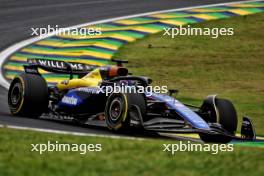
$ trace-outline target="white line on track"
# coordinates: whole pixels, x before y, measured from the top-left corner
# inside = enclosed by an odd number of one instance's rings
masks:
[[[40,128],[24,127],[20,126],[8,125],[4,125],[0,124],[0,128],[7,128],[21,130],[25,130],[41,132],[57,134],[71,135],[80,136],[97,137],[107,138],[118,139],[138,140],[146,140],[146,138],[134,137],[123,136],[111,135],[107,135],[95,134],[89,133],[75,132],[59,130],[46,129]]]
[[[189,7],[164,10],[149,12],[132,15],[123,16],[121,17],[112,18],[101,20],[85,23],[73,26],[66,28],[66,30],[69,30],[75,28],[80,28],[86,26],[98,24],[105,23],[117,20],[122,20],[124,19],[137,17],[155,14],[160,13],[166,13],[170,12],[186,10],[199,8],[212,7],[217,6],[234,4],[238,3],[253,2],[264,1],[262,0],[250,0],[248,1],[237,1],[225,3],[221,3],[208,5],[193,6]],[[12,54],[22,48],[28,45],[46,38],[55,35],[55,33],[50,33],[50,34],[40,37],[36,37],[21,41],[21,42],[16,43],[5,49],[0,53],[0,69],[2,69],[2,67],[6,59]],[[127,137],[102,135],[92,134],[73,132],[64,131],[58,130],[43,129],[37,128],[24,127],[8,125],[0,125],[0,127],[6,127],[8,128],[19,129],[37,131],[53,133],[64,134],[68,134],[82,136],[94,136],[101,137],[118,138],[137,139],[141,139],[143,138],[139,138]],[[0,71],[0,85],[7,89],[9,88],[9,83],[4,77]]]

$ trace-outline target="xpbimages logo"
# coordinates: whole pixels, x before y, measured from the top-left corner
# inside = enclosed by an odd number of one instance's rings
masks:
[[[173,155],[178,152],[209,152],[212,154],[217,154],[220,152],[230,152],[234,151],[234,149],[233,144],[206,144],[196,143],[192,143],[189,141],[188,141],[184,143],[181,140],[179,143],[171,144],[162,144],[163,152],[167,152]]]
[[[50,26],[52,25],[47,25],[47,27],[35,27],[30,28],[31,30],[31,35],[33,36],[37,36],[42,37],[50,34],[63,35],[77,35],[83,37],[88,36],[101,35],[102,33],[101,28],[90,28],[86,27],[80,28],[72,28],[70,29],[66,28],[62,28],[58,26],[60,25]]]
[[[153,93],[156,94],[164,94],[168,92],[168,87],[166,86],[154,86],[148,85],[150,86],[133,85],[129,85],[126,83],[116,84],[118,83],[113,83],[113,84],[109,86],[107,85],[103,85],[95,87],[82,87],[75,89],[82,92],[97,94],[101,93],[106,95],[107,96],[111,95],[113,93],[130,93],[128,94],[134,93],[143,94],[144,92],[146,96],[149,97],[153,95]],[[67,80],[66,83],[64,80],[64,84],[68,84]],[[71,101],[73,101],[72,99]],[[77,102],[76,103],[77,105]]]
[[[181,26],[172,28],[164,28],[164,31],[163,36],[170,36],[171,38],[175,38],[175,36],[186,36],[184,35],[191,36],[211,36],[211,38],[215,39],[219,37],[220,36],[230,36],[234,35],[234,29],[232,28],[223,28],[225,27],[218,28],[220,27],[208,28],[209,27],[201,28],[192,27],[189,25],[185,26]]]
[[[51,152],[78,152],[83,155],[87,153],[88,152],[98,152],[102,151],[102,145],[100,144],[73,144],[75,143],[70,144],[64,143],[60,143],[57,141],[54,142],[56,143],[52,143],[51,141],[46,142],[48,143],[31,144],[31,151],[33,152],[37,152],[40,154]]]
[[[154,92],[156,94],[162,93],[164,94],[168,92],[168,90],[167,86],[153,86],[149,85],[144,87],[145,86],[138,85],[136,86],[132,85],[128,85],[124,83],[118,84],[114,83],[113,85],[109,86],[98,86],[98,92],[103,93],[105,93],[107,97],[108,96],[113,93],[137,93],[142,94],[140,93],[145,93],[147,97],[152,96]]]

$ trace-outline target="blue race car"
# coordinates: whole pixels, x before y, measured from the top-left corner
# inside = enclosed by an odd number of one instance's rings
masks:
[[[106,91],[107,87],[121,86],[132,87],[134,91],[141,87],[146,87],[150,85],[152,80],[147,77],[139,76],[134,76],[129,73],[127,68],[123,67],[123,63],[127,63],[127,61],[117,60],[111,60],[117,65],[99,66],[53,60],[37,59],[28,59],[28,65],[24,65],[25,72],[20,75],[15,77],[11,82],[8,94],[8,102],[11,113],[16,116],[23,116],[35,118],[42,116],[50,116],[59,118],[68,117],[75,121],[89,125],[104,126],[114,131],[124,131],[132,129],[142,129],[156,133],[197,133],[204,142],[209,142],[226,143],[233,139],[246,140],[254,140],[256,137],[252,122],[248,117],[243,117],[243,121],[241,129],[241,137],[235,136],[238,122],[236,111],[232,103],[228,100],[219,98],[214,95],[208,96],[199,107],[183,103],[174,98],[173,94],[178,90],[169,90],[168,94],[158,93],[143,93],[135,92],[131,93],[123,92],[113,92],[109,95]],[[48,85],[46,81],[39,72],[39,68],[51,72],[69,74],[71,78],[54,85]],[[79,78],[73,78],[73,75],[78,75]]]

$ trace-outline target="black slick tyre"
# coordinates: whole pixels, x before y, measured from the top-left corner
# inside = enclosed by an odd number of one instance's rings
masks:
[[[12,81],[8,92],[8,103],[11,114],[17,116],[33,117],[35,118],[39,117],[42,113],[46,111],[48,107],[48,88],[45,79],[38,75],[32,74],[24,73],[20,75],[15,77]]]
[[[227,131],[232,135],[236,135],[235,134],[237,127],[238,122],[237,118],[237,114],[235,109],[231,101],[224,99],[216,98],[215,100],[216,112],[218,117],[216,118],[211,119],[208,121],[221,124],[222,128],[223,128]],[[201,139],[205,142],[214,143],[227,143],[231,141],[231,137],[223,135],[215,135],[200,133],[202,134],[199,134]]]
[[[120,131],[128,129],[130,125],[131,116],[130,113],[135,105],[137,107],[139,108],[141,117],[144,118],[146,113],[146,104],[145,97],[141,94],[133,93],[129,94],[121,93],[112,93],[108,98],[105,109],[105,118],[107,126],[110,130],[116,131]]]

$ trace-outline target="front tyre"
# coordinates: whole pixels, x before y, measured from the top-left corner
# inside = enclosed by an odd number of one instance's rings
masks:
[[[226,99],[215,98],[215,103],[212,102],[212,104],[207,104],[206,107],[201,106],[203,107],[200,109],[208,111],[211,115],[209,119],[206,119],[207,122],[219,123],[222,127],[232,135],[236,135],[235,134],[237,127],[238,122],[237,118],[237,114],[232,102]],[[231,137],[223,135],[222,135],[201,134],[200,133],[200,137],[204,142],[217,143],[227,143],[231,141]]]
[[[8,103],[11,114],[16,116],[20,116],[35,117],[35,118],[39,117],[42,113],[46,111],[48,106],[48,89],[46,81],[41,76],[32,74],[30,74],[24,73],[20,75],[15,77],[12,81],[9,88],[8,95]]]
[[[137,106],[140,110],[141,117],[144,118],[146,113],[146,103],[145,98],[143,94],[131,93],[132,94],[116,93],[112,93],[108,98],[105,109],[105,118],[107,126],[110,130],[117,131],[125,130],[129,128],[130,127],[131,113],[134,106]]]

